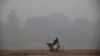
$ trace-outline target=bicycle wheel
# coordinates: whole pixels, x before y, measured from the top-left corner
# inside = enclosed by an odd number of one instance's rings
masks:
[[[65,54],[64,47],[62,46],[60,46],[59,51],[59,56],[65,56]]]

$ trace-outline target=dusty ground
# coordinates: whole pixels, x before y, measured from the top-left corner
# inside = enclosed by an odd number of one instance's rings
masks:
[[[0,56],[100,56],[100,51],[92,50],[70,50],[62,51],[58,53],[51,53],[46,50],[0,50]]]

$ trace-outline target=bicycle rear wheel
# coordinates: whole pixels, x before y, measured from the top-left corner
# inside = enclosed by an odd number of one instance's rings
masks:
[[[62,46],[60,46],[59,51],[59,56],[65,56],[65,54],[64,47]]]

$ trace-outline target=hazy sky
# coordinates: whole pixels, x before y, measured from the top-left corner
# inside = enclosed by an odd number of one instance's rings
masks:
[[[16,11],[18,16],[19,16],[22,21],[23,21],[23,19],[31,18],[32,17],[45,16],[55,13],[61,13],[66,15],[68,19],[71,19],[69,20],[80,18],[92,20],[97,18],[97,11],[98,13],[97,9],[98,5],[97,7],[97,0],[3,0],[2,3],[2,8],[3,6],[2,11],[2,17],[0,18],[5,19],[6,19],[11,9],[15,10]]]
[[[49,18],[50,19],[55,23],[57,23],[56,19],[55,22],[53,19],[55,18],[51,19],[52,17],[50,18],[47,16],[55,13],[66,15],[67,18],[65,19],[68,19],[72,21],[75,19],[88,19],[90,21],[94,21],[92,20],[98,19],[98,3],[97,5],[98,1],[96,0],[0,0],[0,19],[3,19],[5,22],[8,17],[6,17],[10,14],[11,10],[13,10],[18,14],[15,14],[19,17],[20,21],[21,22],[25,22],[26,19],[37,17],[41,16],[45,16]],[[93,39],[95,39],[95,37],[91,36],[93,37],[87,38],[85,42],[85,38],[86,38],[88,37],[85,37],[83,43],[85,44],[82,44],[78,42],[77,41],[77,39],[81,42],[83,39],[79,37],[80,38],[76,37],[75,38],[75,43],[78,43],[81,45],[76,44],[78,45],[74,44],[73,40],[72,43],[69,39],[73,39],[73,37],[72,37],[68,39],[67,39],[66,43],[70,45],[67,45],[64,47],[69,48],[75,48],[73,47],[80,48],[92,48],[92,47],[94,48],[96,44],[92,41],[97,41]],[[25,41],[25,46],[28,47],[33,48],[32,44],[36,45],[34,47],[38,48],[37,47],[40,43],[41,45],[43,44],[46,45],[43,43],[41,44],[40,42],[39,44],[31,42]],[[72,25],[77,28],[76,29],[79,27],[80,29],[80,23],[79,26],[75,25],[77,26]],[[42,25],[41,27],[44,26],[42,29],[44,29],[45,32],[45,26],[46,25]],[[38,21],[40,24],[45,21],[45,20],[43,21]],[[38,27],[36,28],[37,30],[36,32],[39,32],[38,28],[40,28]],[[36,35],[38,36],[38,34],[40,34],[39,36],[41,35],[42,37],[42,34],[39,33]],[[86,44],[86,41],[87,43],[89,39],[90,40],[89,43]],[[55,31],[48,30],[51,32],[55,32]],[[65,20],[61,19],[58,21],[62,20],[61,22]],[[50,27],[53,29],[53,27],[56,27],[54,26]],[[61,26],[61,28],[66,30],[66,28],[62,28]],[[65,31],[65,36],[63,37],[66,37],[66,33]],[[51,23],[50,21],[51,25],[54,25]],[[34,29],[32,28],[32,30],[36,30]],[[72,44],[70,47],[71,42]],[[34,21],[33,19],[32,23]],[[61,23],[62,25],[64,24],[62,23]],[[57,27],[58,29],[60,28],[58,27]],[[41,30],[40,30],[41,32],[43,31]],[[47,36],[51,35],[48,33],[49,35]],[[56,35],[55,33],[54,37]],[[32,36],[31,36],[29,37],[34,37]],[[8,36],[7,38],[9,39]],[[61,18],[63,18],[62,16]],[[82,22],[81,20],[80,22]],[[84,26],[83,28],[85,28]],[[49,29],[48,27],[47,29]],[[52,35],[54,33],[51,34]],[[26,43],[27,42],[27,46]],[[62,41],[63,43],[63,40]],[[23,49],[23,46],[22,47]]]

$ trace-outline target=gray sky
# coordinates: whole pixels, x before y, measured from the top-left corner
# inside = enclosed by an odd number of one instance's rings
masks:
[[[32,17],[45,16],[55,13],[62,13],[66,15],[68,19],[73,20],[73,19],[82,18],[92,20],[97,18],[97,11],[98,13],[97,8],[97,0],[3,0],[2,6],[3,8],[2,7],[3,11],[3,14],[2,19],[6,19],[11,9],[15,10],[16,11],[18,16],[19,16],[22,21],[23,21],[23,19],[31,18]]]

